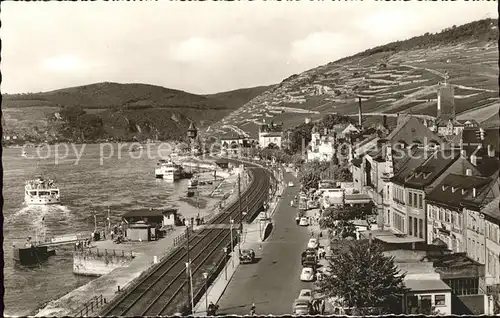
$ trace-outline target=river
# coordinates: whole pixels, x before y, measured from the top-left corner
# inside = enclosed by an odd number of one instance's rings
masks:
[[[35,238],[35,233],[46,232],[46,236],[74,233],[93,230],[94,224],[93,211],[97,214],[98,229],[104,229],[107,208],[110,207],[110,216],[112,224],[118,222],[122,214],[130,209],[143,208],[156,208],[175,205],[180,195],[185,195],[187,180],[172,183],[154,178],[154,169],[159,158],[168,154],[168,150],[162,152],[153,144],[139,151],[130,153],[125,146],[118,154],[118,144],[102,146],[96,144],[65,146],[62,145],[38,148],[27,148],[27,157],[21,157],[21,149],[9,148],[3,150],[3,192],[4,202],[3,211],[4,223],[3,227],[4,243],[4,285],[5,289],[4,302],[6,315],[26,315],[46,302],[59,297],[88,282],[91,278],[72,275],[72,247],[58,248],[55,256],[51,257],[47,263],[32,267],[25,267],[15,264],[12,258],[12,247],[14,243],[24,242],[29,235]],[[60,190],[62,203],[58,206],[25,206],[24,201],[24,182],[39,175],[55,180]],[[182,213],[186,217],[193,216]]]

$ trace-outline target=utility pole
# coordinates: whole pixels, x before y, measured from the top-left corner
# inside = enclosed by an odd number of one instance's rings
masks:
[[[238,195],[239,207],[240,225],[240,234],[241,232],[243,227],[242,220],[242,215],[241,198],[241,194],[240,173],[238,173]]]
[[[108,206],[107,212],[108,230],[109,232],[107,233],[111,232],[111,228],[110,217],[110,207]]]
[[[188,295],[189,303],[191,307],[191,313],[193,313],[194,306],[193,305],[193,300],[191,296],[191,268],[190,255],[189,236],[189,221],[186,220],[186,226],[187,246],[187,257],[186,270],[188,290]]]

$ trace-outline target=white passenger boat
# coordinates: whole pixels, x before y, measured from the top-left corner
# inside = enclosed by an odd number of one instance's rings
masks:
[[[55,184],[53,180],[45,180],[41,177],[31,180],[26,181],[25,190],[25,201],[27,205],[41,205],[56,204],[60,204],[60,193],[58,188]]]
[[[21,156],[23,157],[27,157],[27,153],[25,149],[23,149]]]
[[[181,175],[181,167],[171,160],[166,160],[162,159],[157,163],[157,167],[155,170],[155,174],[156,178],[162,178],[167,180],[174,181],[180,179]]]

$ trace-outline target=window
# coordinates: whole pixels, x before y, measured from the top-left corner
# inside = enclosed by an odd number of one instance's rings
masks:
[[[435,295],[435,306],[446,306],[445,296],[444,294],[442,295]]]
[[[447,211],[445,213],[445,222],[449,223],[450,221],[450,213],[451,212]]]
[[[419,234],[417,233],[418,231],[418,222],[417,218],[414,218],[414,224],[413,222],[414,231],[414,235],[415,237]],[[411,227],[411,222],[410,225]]]
[[[439,211],[439,219],[440,221],[444,221],[444,212],[441,208]]]
[[[420,303],[421,313],[423,314],[430,315],[431,313],[432,303],[432,299],[431,295],[422,295],[420,298]]]
[[[410,191],[408,194],[408,204],[409,206],[413,206],[412,194]]]
[[[424,233],[423,220],[421,219],[417,220],[419,221],[419,238],[423,238],[422,239],[424,238],[424,234],[422,233]]]
[[[459,295],[477,295],[479,291],[479,278],[457,278],[453,279],[442,279],[452,290],[452,294]]]
[[[413,206],[416,207],[417,207],[417,199],[418,201],[417,197],[417,193],[413,193],[413,202],[414,200]]]
[[[422,194],[418,194],[418,208],[423,209],[423,196]]]
[[[410,216],[409,219],[409,223],[410,225],[408,231],[410,232],[407,234],[412,235],[413,235],[412,231],[412,227],[411,224],[413,224],[413,217]]]
[[[436,219],[437,218],[436,207],[432,207],[432,215],[433,219]]]

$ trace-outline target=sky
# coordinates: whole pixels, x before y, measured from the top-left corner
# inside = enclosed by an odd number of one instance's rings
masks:
[[[236,2],[211,1],[197,2],[153,1],[141,2],[2,2],[0,36],[2,40],[1,61],[2,80],[1,87],[2,93],[16,93],[39,92],[99,82],[142,83],[157,85],[198,94],[207,94],[247,87],[275,84],[290,76],[375,46],[412,37],[485,18],[497,18],[497,1],[443,1],[431,2],[425,1],[391,2],[369,0],[347,1],[243,1]]]

